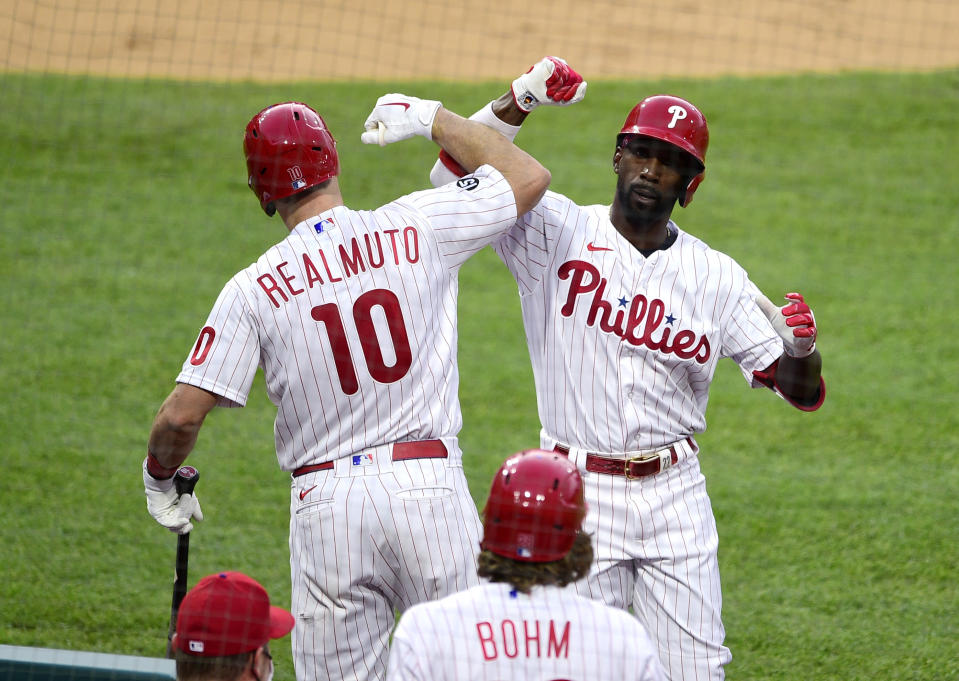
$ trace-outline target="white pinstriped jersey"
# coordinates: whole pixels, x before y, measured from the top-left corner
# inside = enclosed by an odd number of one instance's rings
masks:
[[[514,592],[509,584],[485,583],[442,599],[417,605],[403,614],[394,634],[387,676],[387,681],[502,681],[506,679],[541,681],[564,679],[575,681],[661,681],[665,678],[654,647],[642,625],[626,612],[580,596],[572,590],[549,586],[534,587],[530,595]]]
[[[550,192],[494,247],[518,282],[544,437],[602,453],[656,449],[704,430],[708,391],[718,359],[730,356],[755,388],[751,371],[768,367],[782,354],[783,344],[753,300],[758,290],[737,262],[669,223],[679,236],[669,248],[644,257],[611,225],[608,206],[581,207],[560,194]]]
[[[282,470],[329,461],[384,443],[455,436],[461,427],[456,360],[456,302],[458,269],[466,259],[499,236],[516,221],[515,201],[509,183],[491,166],[483,166],[470,176],[440,188],[412,193],[374,211],[357,211],[341,206],[298,224],[287,237],[226,283],[177,379],[218,394],[222,406],[244,406],[258,365],[263,368],[269,398],[278,408],[275,424],[276,453]]]

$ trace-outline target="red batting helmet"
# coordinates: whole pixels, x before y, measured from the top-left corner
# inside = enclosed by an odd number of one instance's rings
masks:
[[[321,116],[307,105],[296,102],[287,102],[268,107],[257,113],[247,125],[244,142],[244,148],[249,176],[248,182],[268,216],[275,214],[275,201],[290,196],[326,181],[338,174],[339,164],[334,139]]]
[[[582,480],[575,466],[566,458],[554,452],[532,449],[513,455],[504,462],[494,478],[484,512],[484,535],[481,548],[502,556],[525,562],[546,562],[562,559],[571,549],[586,512]]]
[[[635,134],[651,137],[671,144],[690,154],[700,163],[702,170],[692,178],[679,202],[684,207],[689,204],[696,189],[704,177],[706,152],[709,139],[707,123],[703,114],[691,103],[681,98],[669,95],[657,95],[646,98],[637,104],[629,113],[617,139],[617,145],[621,145],[624,135]]]

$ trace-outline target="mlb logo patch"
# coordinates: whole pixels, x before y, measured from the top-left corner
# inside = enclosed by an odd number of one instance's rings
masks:
[[[191,652],[198,653],[202,653],[204,650],[204,642],[197,640],[191,640],[188,642],[188,646]]]
[[[327,218],[318,222],[313,225],[315,231],[319,234],[330,229],[334,226],[334,222],[332,218]]]
[[[359,454],[352,456],[352,466],[368,466],[373,464],[373,454]]]
[[[306,184],[303,173],[299,166],[293,166],[287,169],[291,183],[292,190],[298,190],[306,186]]]
[[[517,556],[521,558],[528,558],[532,557],[533,536],[528,533],[518,533],[516,537],[517,546],[516,551]]]

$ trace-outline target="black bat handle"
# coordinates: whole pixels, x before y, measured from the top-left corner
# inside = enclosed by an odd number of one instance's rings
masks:
[[[190,533],[178,534],[175,574],[171,610],[171,616],[168,634],[167,657],[173,658],[172,639],[175,632],[178,610],[187,590],[189,547]],[[192,494],[199,478],[199,472],[193,466],[182,466],[177,471],[174,477],[174,485],[178,495],[187,494]]]
[[[174,484],[178,495],[187,494],[192,494],[199,478],[199,473],[197,469],[191,466],[182,466],[177,471],[174,477]]]

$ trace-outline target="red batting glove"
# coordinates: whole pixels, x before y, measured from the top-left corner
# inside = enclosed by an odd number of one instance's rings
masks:
[[[511,88],[514,100],[519,108],[528,113],[540,105],[551,105],[566,106],[581,101],[585,96],[587,84],[580,75],[561,58],[548,56],[533,66],[525,73],[513,81]]]
[[[793,304],[783,307],[781,311],[786,318],[786,324],[793,329],[793,335],[798,338],[815,339],[817,334],[817,330],[813,313],[805,302],[802,295],[798,293],[792,292],[785,295],[786,299],[795,301]]]
[[[813,313],[800,293],[790,292],[784,297],[792,303],[779,308],[763,295],[758,296],[754,299],[783,341],[786,354],[796,358],[808,357],[815,349],[815,343],[818,333]]]
[[[569,103],[575,97],[579,96],[578,102],[585,93],[585,86],[582,76],[570,67],[565,61],[554,58],[550,58],[555,64],[553,73],[546,81],[546,95],[555,102]]]

